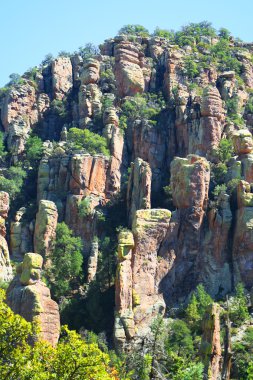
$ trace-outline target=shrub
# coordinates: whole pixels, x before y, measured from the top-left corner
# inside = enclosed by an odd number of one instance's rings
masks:
[[[175,32],[173,30],[161,29],[158,27],[157,26],[153,34],[153,36],[155,36],[165,38],[171,40],[169,41],[173,41],[175,36]]]
[[[90,197],[86,196],[88,197],[83,198],[78,204],[78,212],[81,217],[87,217],[91,215],[92,215],[92,211],[91,204],[92,201]]]
[[[206,310],[207,306],[211,304],[213,301],[211,297],[205,290],[202,284],[199,284],[196,289],[194,293],[193,293],[190,301],[186,309],[186,319],[191,323],[195,323],[198,321],[202,320],[203,317]]]
[[[142,37],[146,37],[149,36],[149,32],[144,26],[136,24],[129,24],[124,26],[119,30],[119,34],[133,35],[137,35]]]
[[[83,46],[79,47],[79,49],[77,53],[78,54],[85,60],[86,59],[91,58],[95,55],[99,54],[99,48],[95,45],[91,43],[88,43]]]
[[[186,323],[182,320],[176,319],[178,320],[173,320],[173,321],[169,326],[169,333],[167,342],[167,346],[168,350],[172,351],[178,355],[181,355],[185,357],[190,356],[193,352],[194,351],[193,342],[190,329],[188,327]]]
[[[218,147],[215,153],[220,161],[223,163],[227,162],[231,157],[235,155],[235,154],[232,141],[231,139],[230,139],[225,138],[221,139]]]
[[[54,296],[58,298],[68,293],[71,287],[71,281],[77,277],[81,273],[83,260],[82,253],[82,243],[80,237],[74,237],[72,232],[64,222],[58,224],[56,230],[56,234],[55,245],[51,255],[51,266],[46,275],[49,279],[50,283],[50,287]]]
[[[226,193],[227,189],[227,188],[226,184],[222,183],[224,184],[216,185],[212,193],[215,198],[218,198],[222,193]]]
[[[191,56],[186,56],[184,60],[184,70],[186,74],[189,78],[190,79],[192,79],[198,76],[199,74],[199,67],[198,65]]]
[[[67,138],[68,143],[72,148],[80,150],[84,149],[86,151],[91,154],[97,154],[99,153],[109,157],[110,153],[107,146],[107,142],[105,138],[97,134],[92,132],[87,129],[83,130],[76,128],[71,128],[69,131],[68,136],[68,140]]]
[[[0,191],[4,191],[8,192],[11,200],[15,199],[16,196],[20,191],[22,187],[24,180],[26,176],[26,173],[21,167],[17,166],[11,166],[6,172],[4,176],[2,174],[0,177]]]
[[[249,315],[247,305],[247,297],[246,299],[244,288],[242,283],[238,283],[236,287],[236,292],[235,296],[232,301],[230,307],[229,314],[232,322],[239,326],[245,322],[245,320],[249,318]]]
[[[41,66],[46,66],[51,64],[54,59],[53,55],[50,53],[48,53],[42,61],[41,64]]]
[[[212,168],[212,173],[211,173],[214,180],[216,184],[220,185],[225,182],[224,181],[227,174],[228,169],[227,168],[226,164],[222,162],[221,162],[216,165],[213,165]]]
[[[39,161],[41,159],[43,152],[43,143],[41,139],[37,136],[30,136],[27,141],[25,147],[25,149],[26,157],[30,165],[34,165],[34,163]]]
[[[6,155],[7,153],[5,149],[4,140],[4,135],[1,131],[0,134],[0,159],[3,159]]]

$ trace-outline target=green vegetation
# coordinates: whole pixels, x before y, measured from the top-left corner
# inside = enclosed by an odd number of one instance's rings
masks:
[[[149,36],[149,32],[146,28],[141,25],[128,24],[128,25],[123,26],[119,31],[118,33],[121,34],[131,35],[135,35],[143,37],[145,37]]]
[[[3,191],[8,192],[11,200],[14,200],[16,196],[20,191],[22,187],[24,180],[27,175],[27,173],[19,166],[12,166],[9,168],[4,173],[4,175],[0,175],[0,191]]]
[[[97,154],[99,153],[109,157],[110,153],[107,146],[107,142],[105,138],[95,133],[94,133],[87,129],[83,130],[76,128],[71,128],[68,133],[68,143],[71,148],[80,150],[84,150],[88,153],[93,154]]]
[[[72,380],[84,379],[91,380],[104,380],[115,379],[116,371],[109,366],[110,362],[109,355],[101,351],[96,343],[87,343],[74,331],[70,331],[66,326],[62,327],[61,338],[56,348],[52,348],[49,344],[39,340],[33,346],[29,345],[29,338],[38,328],[25,320],[17,314],[14,314],[8,306],[4,302],[4,291],[0,290],[0,375],[1,379],[16,380],[26,380],[30,379],[43,380],[59,379]]]
[[[120,128],[125,129],[127,125],[137,119],[144,120],[148,120],[150,124],[156,125],[158,117],[160,113],[165,107],[165,102],[163,97],[161,94],[157,95],[155,94],[149,93],[147,94],[137,94],[131,98],[130,97],[123,103],[122,108],[122,113],[120,117]]]
[[[94,57],[95,55],[99,54],[99,50],[97,46],[91,43],[88,43],[83,46],[79,47],[78,52],[75,53],[78,54],[84,59],[84,60],[90,58]]]
[[[81,217],[87,217],[91,215],[92,215],[92,206],[91,208],[92,203],[92,199],[88,196],[86,196],[79,202],[78,207],[78,212]]]
[[[165,39],[171,40],[173,41],[175,36],[175,32],[173,30],[161,29],[158,27],[154,30],[153,36],[158,37],[167,38]]]
[[[239,326],[249,318],[249,315],[247,305],[248,304],[247,299],[245,295],[245,291],[242,283],[238,283],[236,287],[236,293],[234,298],[232,299],[229,310],[230,319],[235,325]]]
[[[194,326],[195,325],[200,321],[201,321],[203,317],[207,307],[209,305],[213,302],[212,298],[209,295],[205,290],[202,284],[199,284],[196,289],[196,290],[192,295],[189,303],[186,309],[186,319],[190,324]]]
[[[41,139],[37,136],[30,136],[27,141],[25,147],[26,160],[28,160],[29,165],[30,165],[34,166],[35,162],[37,162],[37,164],[42,157],[43,151],[43,143]]]
[[[57,224],[55,245],[53,251],[51,255],[51,266],[46,275],[50,282],[50,287],[54,296],[59,300],[59,297],[67,294],[71,289],[74,280],[81,274],[83,258],[82,255],[82,243],[80,237],[74,237],[72,232],[64,222]]]
[[[3,160],[5,157],[7,153],[5,149],[4,140],[4,135],[1,131],[0,134],[0,160]]]

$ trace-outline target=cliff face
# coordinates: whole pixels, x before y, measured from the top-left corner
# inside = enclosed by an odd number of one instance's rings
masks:
[[[32,194],[37,216],[23,220],[24,209],[18,207],[10,229],[10,246],[13,257],[22,258],[26,251],[33,249],[46,259],[52,251],[57,223],[63,221],[82,239],[88,283],[94,281],[100,262],[99,250],[106,237],[106,228],[112,227],[114,222],[108,210],[118,204],[127,209],[125,219],[117,223],[130,229],[119,234],[117,268],[115,284],[115,340],[120,346],[137,336],[144,336],[156,315],[165,313],[166,307],[184,302],[198,283],[204,283],[212,296],[224,295],[232,289],[232,285],[242,281],[249,290],[253,286],[252,257],[253,237],[252,233],[253,207],[251,183],[253,179],[253,142],[251,132],[253,125],[252,97],[253,83],[253,64],[247,56],[239,54],[240,47],[230,40],[231,54],[240,66],[241,78],[238,73],[214,62],[204,65],[219,40],[210,40],[206,46],[193,47],[179,46],[163,38],[121,35],[106,41],[100,48],[100,54],[59,57],[38,70],[32,80],[24,76],[23,81],[12,86],[0,102],[1,126],[4,132],[11,164],[15,165],[26,156],[26,143],[32,133],[43,140],[43,154],[36,173],[37,191]],[[0,277],[5,279],[11,276],[8,247],[5,237],[5,221],[8,210],[8,194],[0,192]],[[73,144],[73,127],[80,132],[90,131],[95,141],[90,143],[88,135],[78,138]],[[98,148],[95,152],[91,145],[99,142],[102,136],[107,146],[108,154]],[[87,201],[90,210],[85,215],[80,212],[80,201]],[[6,159],[0,173],[5,175],[9,165]],[[98,220],[102,213],[105,224],[102,229]],[[47,291],[40,283],[41,293],[48,297]],[[221,148],[224,140],[229,149]],[[170,186],[168,196],[163,189]],[[199,67],[199,71],[191,72],[195,66]],[[99,247],[95,239],[97,235],[100,240]],[[28,207],[25,200],[20,206]],[[252,45],[246,48],[252,52]]]

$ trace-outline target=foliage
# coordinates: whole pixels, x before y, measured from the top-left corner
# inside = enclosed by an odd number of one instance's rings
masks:
[[[165,102],[161,94],[157,95],[148,93],[150,94],[137,94],[133,97],[129,97],[122,105],[122,114],[120,117],[120,127],[125,129],[128,123],[137,119],[145,120],[149,120],[150,123],[155,124],[158,117],[162,109],[165,108]]]
[[[245,111],[246,113],[250,113],[253,114],[253,96],[250,96],[247,103],[246,102]]]
[[[19,74],[15,73],[11,73],[13,74],[9,75],[10,81],[9,80],[8,86],[17,85],[23,84],[24,82],[24,80]]]
[[[45,342],[39,341],[32,346],[28,344],[30,336],[33,334],[36,328],[31,324],[18,315],[13,313],[9,307],[4,302],[4,292],[0,289],[0,375],[1,379],[16,380],[25,380],[29,379],[42,380],[62,379],[63,380],[77,380],[83,378],[90,380],[105,380],[116,379],[117,372],[109,366],[110,359],[108,354],[102,352],[96,343],[87,344],[75,331],[71,331],[64,325],[61,332],[61,338],[56,348],[53,348]]]
[[[173,41],[175,36],[175,32],[173,30],[161,29],[158,27],[157,26],[153,34],[154,36],[159,37],[165,38],[170,40]]]
[[[22,187],[25,178],[27,174],[26,173],[21,167],[17,166],[12,166],[3,174],[5,175],[0,175],[0,191],[4,191],[8,192],[11,200],[13,200],[20,191]]]
[[[0,160],[4,158],[5,157],[7,153],[5,149],[4,140],[4,135],[0,130]]]
[[[91,215],[92,213],[92,209],[91,205],[92,203],[92,199],[88,196],[86,197],[84,197],[78,204],[78,212],[81,217],[87,217]]]
[[[223,184],[227,174],[228,169],[227,168],[226,164],[222,162],[219,163],[211,166],[212,170],[211,174],[216,184],[220,185]]]
[[[231,35],[231,33],[228,29],[224,28],[220,28],[218,32],[218,36],[221,38],[225,39],[229,39]]]
[[[175,40],[178,45],[181,46],[189,45],[192,46],[196,43],[198,43],[201,41],[201,37],[205,36],[208,37],[214,37],[216,36],[216,32],[214,28],[213,29],[212,24],[206,21],[203,21],[199,23],[191,23],[182,27],[180,31],[175,33]]]
[[[72,232],[64,222],[58,224],[56,230],[56,234],[55,245],[51,255],[51,266],[46,274],[49,279],[53,295],[57,298],[61,296],[66,295],[70,291],[71,287],[71,283],[77,276],[81,274],[83,258],[82,255],[82,243],[80,237],[74,237]]]
[[[31,165],[34,165],[34,163],[39,161],[41,159],[43,152],[43,143],[41,139],[37,136],[30,136],[27,141],[25,147],[26,158]]]
[[[99,50],[97,46],[91,43],[88,43],[83,46],[79,47],[77,54],[79,54],[84,60],[90,58],[91,58],[96,55],[99,54]]]
[[[191,334],[191,332],[187,325],[183,320],[177,319],[176,318],[169,326],[169,333],[168,338],[166,343],[169,350],[171,350],[178,355],[180,355],[186,358],[187,357],[192,355],[194,350],[193,344],[193,340]]]
[[[245,331],[241,339],[233,344],[233,355],[232,370],[232,374],[233,378],[239,378],[237,379],[247,380],[252,379],[253,371],[252,365],[253,345],[253,329],[250,325]]]
[[[222,138],[224,139],[221,139],[218,147],[215,153],[220,161],[223,163],[227,162],[231,157],[235,155],[232,140],[227,138]]]
[[[83,130],[76,128],[72,128],[69,130],[68,137],[68,143],[72,148],[80,150],[84,150],[91,154],[95,154],[100,153],[104,155],[109,157],[110,153],[107,146],[107,142],[105,138],[95,133],[94,133],[87,129]]]
[[[42,61],[41,64],[41,66],[47,66],[51,64],[54,59],[53,55],[50,53],[48,53]]]
[[[185,74],[190,78],[188,79],[192,79],[198,76],[199,74],[199,65],[194,60],[191,56],[186,56],[184,60],[184,66]]]
[[[189,323],[194,324],[199,321],[201,321],[208,305],[210,305],[213,301],[209,294],[206,292],[202,284],[199,284],[196,289],[194,293],[193,293],[190,301],[186,309],[186,319]]]
[[[221,195],[219,194],[226,193],[227,189],[227,188],[226,184],[222,183],[224,184],[216,185],[213,191],[213,195],[216,199],[217,198]]]
[[[51,103],[51,110],[57,114],[62,118],[66,118],[67,116],[67,105],[65,100],[54,99]]]
[[[123,26],[119,31],[118,33],[120,34],[133,35],[137,35],[142,37],[146,37],[149,36],[149,32],[146,28],[141,25],[135,24],[137,25],[132,24],[128,24],[128,25]]]
[[[240,62],[235,56],[233,50],[230,46],[229,40],[226,38],[220,38],[220,40],[216,44],[211,47],[211,54],[213,58],[218,64],[218,68],[220,71],[233,70],[237,73],[240,74],[242,66]]]
[[[236,287],[236,292],[235,296],[231,301],[229,313],[231,321],[236,325],[239,326],[245,322],[249,317],[249,314],[247,306],[247,299],[245,295],[244,288],[242,283],[238,283]]]

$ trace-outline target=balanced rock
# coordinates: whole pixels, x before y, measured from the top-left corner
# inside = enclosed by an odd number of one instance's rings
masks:
[[[37,322],[39,330],[38,335],[37,335],[31,339],[36,340],[39,338],[48,342],[54,346],[57,344],[59,338],[60,328],[60,317],[57,303],[51,299],[50,291],[41,279],[41,275],[43,260],[41,255],[34,253],[25,254],[23,263],[18,267],[17,274],[8,287],[6,300],[8,305],[13,311],[15,313],[19,314],[29,322]]]

